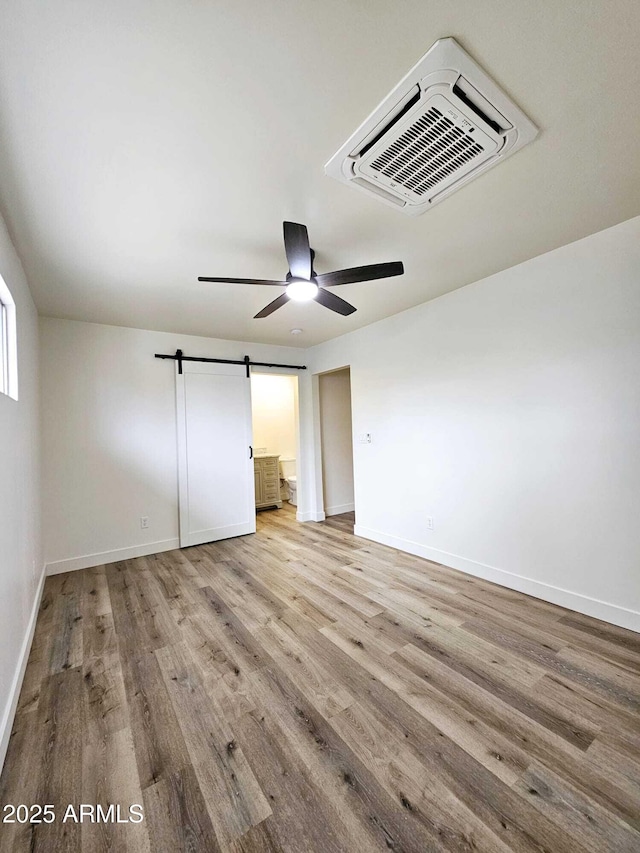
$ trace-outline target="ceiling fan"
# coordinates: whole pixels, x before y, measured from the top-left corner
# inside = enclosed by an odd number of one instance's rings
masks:
[[[314,300],[327,308],[344,316],[352,314],[356,308],[327,289],[334,286],[401,275],[405,272],[402,262],[390,262],[356,267],[318,275],[313,268],[314,252],[310,247],[307,229],[305,225],[285,221],[283,225],[285,249],[289,270],[284,281],[215,277],[199,277],[197,281],[263,285],[272,285],[285,287],[285,291],[255,315],[255,319],[267,317],[291,299],[302,302]]]

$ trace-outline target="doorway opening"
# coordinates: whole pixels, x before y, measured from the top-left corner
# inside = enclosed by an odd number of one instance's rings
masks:
[[[298,376],[284,373],[262,373],[251,370],[251,381],[252,420],[256,511],[285,510],[295,517],[298,504],[298,473],[300,469],[299,414],[298,397]]]
[[[344,368],[319,375],[319,395],[322,471],[324,511],[326,517],[341,516],[347,521],[355,521],[355,505],[353,459],[353,440],[350,367]]]

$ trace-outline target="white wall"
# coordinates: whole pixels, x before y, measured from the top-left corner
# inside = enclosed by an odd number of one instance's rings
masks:
[[[640,259],[640,218],[636,218],[385,320],[307,351],[314,374],[350,363],[354,433],[372,432],[371,445],[354,444],[357,533],[640,631]],[[434,530],[427,529],[426,516],[434,517]]]
[[[251,383],[252,403],[253,438],[254,448],[266,448],[267,452],[277,454],[284,458],[296,458],[297,450],[297,415],[296,411],[297,377],[292,376],[252,373]]]
[[[43,562],[40,544],[39,477],[38,334],[36,312],[22,267],[9,238],[4,223],[0,218],[0,272],[16,303],[18,355],[18,381],[19,397],[17,401],[0,393],[0,768],[3,762],[40,597]]]
[[[319,376],[320,433],[321,437],[324,510],[327,516],[353,511],[354,507],[353,450],[350,374],[349,369],[344,369]]]
[[[154,353],[173,353],[179,347],[188,355],[237,359],[247,354],[260,361],[304,364],[304,350],[218,340],[53,319],[41,318],[43,437],[43,538],[48,572],[63,571],[178,547],[178,504],[174,362],[154,359]],[[139,517],[149,516],[149,528],[142,531]],[[301,381],[301,397],[307,385]]]

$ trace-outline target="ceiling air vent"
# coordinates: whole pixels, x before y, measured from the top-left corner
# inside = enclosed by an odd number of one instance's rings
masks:
[[[495,84],[453,38],[439,39],[420,61],[330,160],[325,167],[326,174],[375,196],[409,215],[418,215],[534,139],[538,130],[524,114]]]

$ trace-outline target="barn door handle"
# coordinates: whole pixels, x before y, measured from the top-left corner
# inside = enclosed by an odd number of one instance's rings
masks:
[[[252,459],[253,457],[253,447],[251,446],[249,446],[250,453],[250,457],[248,458]]]

